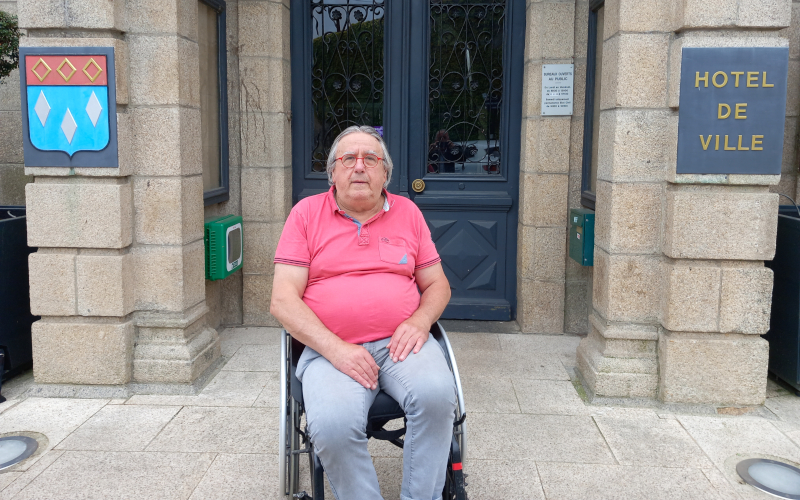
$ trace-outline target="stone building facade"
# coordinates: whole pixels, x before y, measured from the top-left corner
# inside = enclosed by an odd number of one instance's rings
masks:
[[[589,392],[597,396],[659,399],[670,403],[761,404],[765,397],[767,345],[760,335],[768,329],[773,273],[763,265],[775,252],[778,192],[797,197],[797,119],[800,111],[800,3],[787,0],[606,0],[600,42],[603,53],[598,116],[594,267],[582,267],[568,257],[569,209],[582,207],[584,124],[590,13],[597,3],[584,0],[526,1],[521,122],[510,127],[520,138],[515,319],[524,333],[586,333],[578,351],[578,372]],[[4,0],[0,9],[17,15],[25,34],[21,46],[112,46],[116,55],[119,165],[116,169],[24,167],[18,73],[0,87],[0,204],[27,204],[29,244],[39,249],[30,259],[31,309],[43,318],[33,325],[35,376],[41,394],[78,394],[88,388],[113,394],[134,391],[192,391],[221,359],[217,331],[224,325],[278,325],[268,312],[275,246],[292,204],[292,93],[300,87],[292,81],[291,14],[301,0],[226,0],[229,200],[204,207],[200,131],[198,0]],[[790,55],[782,170],[781,176],[676,175],[681,53],[683,47],[789,47]],[[222,281],[204,281],[203,219],[230,213],[244,217],[244,269]],[[542,116],[542,64],[574,64],[574,110],[572,116]]]

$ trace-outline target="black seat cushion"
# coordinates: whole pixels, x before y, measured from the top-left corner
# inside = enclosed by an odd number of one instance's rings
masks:
[[[379,420],[386,421],[404,417],[405,413],[397,402],[393,398],[383,391],[381,390],[370,408],[368,416],[368,420]]]

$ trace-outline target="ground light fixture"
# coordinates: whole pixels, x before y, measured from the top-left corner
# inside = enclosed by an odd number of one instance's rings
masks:
[[[800,500],[800,469],[788,464],[774,460],[754,458],[744,460],[738,463],[736,467],[737,472],[747,484],[779,498]]]
[[[38,449],[38,443],[35,439],[25,436],[9,436],[0,438],[0,471],[12,466],[31,456]]]

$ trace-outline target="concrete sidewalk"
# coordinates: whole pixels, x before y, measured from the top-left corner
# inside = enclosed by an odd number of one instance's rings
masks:
[[[571,380],[579,337],[451,332],[450,336],[462,376],[468,415],[469,455],[466,465],[469,499],[747,499],[772,498],[738,481],[735,463],[747,457],[771,457],[800,464],[800,399],[770,381],[767,407],[751,409],[696,407],[669,407],[631,408],[589,405],[582,399],[580,386]],[[23,433],[40,439],[40,451],[23,463],[0,474],[0,499],[102,499],[119,498],[156,499],[277,499],[279,329],[270,328],[230,328],[221,333],[224,366],[198,396],[137,395],[126,400],[25,398],[25,392],[33,381],[29,373],[2,387],[9,401],[0,405],[0,436]],[[386,500],[398,499],[401,474],[401,450],[373,440],[370,444]]]

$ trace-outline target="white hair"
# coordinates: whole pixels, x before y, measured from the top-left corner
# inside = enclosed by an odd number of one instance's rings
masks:
[[[332,176],[336,161],[338,144],[342,138],[350,134],[358,132],[367,134],[377,139],[380,144],[382,152],[383,163],[386,174],[386,180],[384,184],[384,188],[388,187],[391,177],[393,168],[393,164],[386,145],[382,137],[375,128],[365,125],[355,125],[347,128],[340,133],[333,142],[328,156],[326,169],[330,186],[334,184]]]

